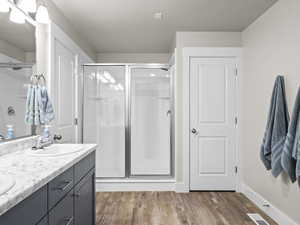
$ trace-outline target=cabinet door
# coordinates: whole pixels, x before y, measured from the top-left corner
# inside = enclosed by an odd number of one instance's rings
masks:
[[[81,182],[77,185],[76,185],[74,193],[74,212],[75,224],[73,225],[94,225],[95,223],[95,199],[94,174],[94,170],[92,170],[85,178],[81,180]]]
[[[73,191],[71,191],[50,211],[49,216],[49,225],[74,225],[73,206]]]
[[[37,225],[48,225],[48,217],[47,216],[43,218]]]

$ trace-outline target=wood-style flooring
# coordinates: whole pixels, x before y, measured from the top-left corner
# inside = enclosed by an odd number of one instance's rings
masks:
[[[242,194],[231,192],[194,192],[186,193],[164,192],[105,192],[96,194],[96,224],[99,225],[255,225],[247,215],[247,213],[259,213],[268,221],[270,225],[278,225],[269,218],[248,199]]]

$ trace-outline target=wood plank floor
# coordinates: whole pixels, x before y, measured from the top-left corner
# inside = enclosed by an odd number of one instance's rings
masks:
[[[196,192],[186,193],[164,192],[106,192],[104,193],[97,193],[96,198],[96,214],[97,225],[255,225],[245,213],[259,213],[268,221],[270,225],[278,225],[269,218],[242,194],[230,192]]]

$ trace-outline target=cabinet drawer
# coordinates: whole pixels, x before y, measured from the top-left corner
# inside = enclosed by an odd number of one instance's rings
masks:
[[[57,177],[52,180],[49,184],[48,189],[48,195],[49,199],[48,201],[49,205],[49,209],[50,209],[58,202],[72,189],[74,185],[73,176],[73,167],[72,167]]]
[[[78,183],[89,171],[90,170],[95,167],[95,152],[94,152],[90,154],[83,159],[74,166],[74,177],[75,183]]]
[[[50,211],[49,216],[49,225],[74,225],[73,206],[73,191],[71,191]]]
[[[47,214],[47,185],[37,191],[17,205],[0,217],[0,224],[3,225],[28,225],[37,224],[42,218],[44,216]]]

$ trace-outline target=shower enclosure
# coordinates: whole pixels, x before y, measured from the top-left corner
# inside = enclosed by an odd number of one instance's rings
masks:
[[[96,152],[96,178],[140,178],[169,177],[173,176],[173,166],[172,139],[173,131],[172,121],[173,101],[172,78],[168,70],[168,66],[160,64],[89,64],[84,65],[83,88],[83,143],[97,143],[99,146]]]

